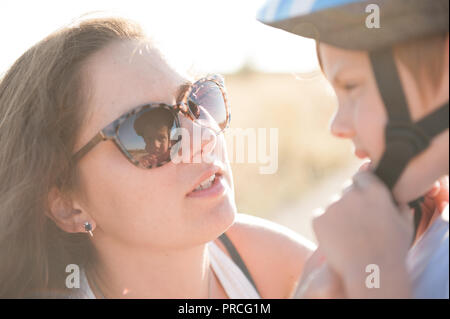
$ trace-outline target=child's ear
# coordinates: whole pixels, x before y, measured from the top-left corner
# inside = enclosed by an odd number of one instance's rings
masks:
[[[55,187],[51,189],[48,195],[48,207],[49,209],[46,213],[47,216],[54,221],[57,226],[61,229],[69,233],[84,232],[84,223],[89,222],[94,229],[94,222],[90,216],[78,205],[74,204],[61,194],[60,190]]]

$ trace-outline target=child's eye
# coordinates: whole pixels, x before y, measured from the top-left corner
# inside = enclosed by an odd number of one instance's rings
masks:
[[[348,83],[350,84],[345,84],[344,86],[344,90],[349,92],[357,88],[358,86],[358,84],[354,83]]]

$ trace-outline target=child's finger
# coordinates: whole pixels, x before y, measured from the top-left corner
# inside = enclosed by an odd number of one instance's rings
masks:
[[[436,204],[436,205],[441,213],[443,212],[443,211],[449,203],[449,179],[447,175],[439,180],[440,186],[439,193],[434,197]]]
[[[434,198],[435,197],[439,194],[441,186],[441,185],[440,181],[435,181],[431,189],[429,190],[425,196],[428,197]]]
[[[365,171],[366,171],[370,170],[371,166],[371,162],[370,161],[366,161],[368,162],[363,163],[359,169],[358,168],[358,172]]]

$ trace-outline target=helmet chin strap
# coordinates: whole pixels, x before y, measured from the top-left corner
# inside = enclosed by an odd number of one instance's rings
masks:
[[[373,70],[380,94],[385,105],[388,116],[388,120],[385,130],[385,150],[380,162],[375,171],[375,173],[391,191],[409,162],[416,156],[424,151],[430,144],[432,139],[439,134],[449,128],[449,103],[447,102],[438,109],[424,118],[415,123],[412,121],[402,85],[398,73],[394,59],[392,48],[384,48],[379,50],[370,51],[369,55]],[[414,219],[415,233],[413,239],[415,238],[421,217],[421,211],[420,204],[423,200],[423,196],[409,203],[409,206],[415,210]]]

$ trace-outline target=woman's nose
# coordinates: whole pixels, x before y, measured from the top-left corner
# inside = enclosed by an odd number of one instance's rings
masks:
[[[190,161],[196,163],[203,162],[207,156],[211,156],[215,149],[217,144],[217,134],[211,129],[200,125],[194,122],[190,119],[182,115],[181,114],[180,119],[181,127],[187,130],[189,140],[190,154]]]
[[[332,119],[330,123],[330,130],[333,135],[340,138],[353,138],[355,134],[352,121],[352,117],[349,111],[344,108],[338,108]]]

